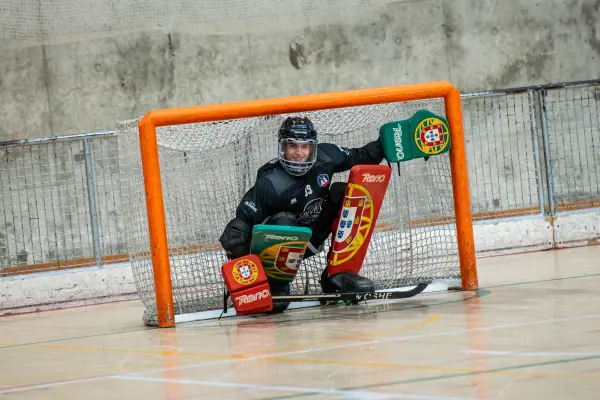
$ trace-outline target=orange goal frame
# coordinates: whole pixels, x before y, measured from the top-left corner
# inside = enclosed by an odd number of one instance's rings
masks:
[[[446,118],[449,123],[452,145],[450,151],[450,160],[462,287],[465,291],[478,289],[478,283],[468,179],[460,93],[452,84],[443,81],[435,82],[297,96],[260,100],[255,100],[212,105],[205,105],[149,111],[139,122],[139,131],[153,269],[154,274],[158,323],[160,327],[174,327],[175,323],[172,286],[165,219],[157,140],[156,127],[215,121],[337,108],[429,99],[434,98],[444,98]]]

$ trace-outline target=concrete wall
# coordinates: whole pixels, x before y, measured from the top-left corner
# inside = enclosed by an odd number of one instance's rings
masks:
[[[150,109],[427,81],[448,80],[466,92],[528,85],[600,78],[600,0],[517,0],[506,2],[488,0],[354,1],[323,0],[317,4],[308,1],[278,2],[270,9],[267,1],[245,1],[243,9],[231,6],[221,14],[211,14],[203,1],[181,8],[175,0],[167,10],[158,3],[137,10],[138,2],[120,1],[117,10],[104,7],[99,2],[92,7],[65,1],[46,9],[43,1],[17,1],[0,19],[4,28],[0,45],[0,141],[112,129],[116,121],[140,116]],[[44,34],[49,45],[31,45],[31,36]],[[34,16],[30,25],[18,19],[27,9]],[[107,36],[94,33],[102,29],[130,31]],[[320,9],[311,12],[307,4]],[[160,31],[147,28],[161,25]],[[15,38],[23,34],[22,44]]]

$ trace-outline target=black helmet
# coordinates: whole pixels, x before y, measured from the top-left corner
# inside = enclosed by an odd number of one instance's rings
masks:
[[[279,140],[284,139],[311,140],[317,141],[317,133],[311,120],[305,117],[288,117],[283,122],[279,130]]]
[[[312,122],[307,117],[289,117],[284,120],[279,130],[278,139],[278,157],[281,164],[286,171],[291,174],[297,176],[305,175],[314,164],[317,158],[317,133]],[[298,159],[291,159],[288,154],[287,150],[290,146],[303,146],[307,153],[297,153]]]

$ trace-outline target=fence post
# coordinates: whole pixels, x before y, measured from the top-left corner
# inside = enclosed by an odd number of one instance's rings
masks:
[[[537,190],[541,214],[546,215],[545,205],[544,184],[544,179],[541,166],[540,153],[540,149],[538,139],[538,120],[536,110],[539,105],[539,98],[534,90],[528,90],[528,96],[530,108],[530,117],[534,155],[534,159],[536,171]]]
[[[546,172],[549,207],[549,211],[548,215],[552,216],[556,214],[556,210],[554,192],[554,182],[551,163],[550,148],[547,117],[546,100],[546,92],[545,88],[537,91],[540,110],[540,116],[542,132],[542,136],[544,153]]]
[[[88,191],[88,199],[90,214],[90,220],[92,233],[95,261],[98,268],[102,268],[100,237],[97,211],[94,172],[92,156],[92,146],[90,138],[84,138],[83,141],[84,154],[86,173],[86,179]]]

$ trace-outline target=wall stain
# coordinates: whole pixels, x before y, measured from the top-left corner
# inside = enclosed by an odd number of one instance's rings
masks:
[[[204,74],[210,71],[219,71],[220,67],[217,63],[218,52],[212,48],[200,47],[196,53],[196,64],[200,72]]]
[[[292,40],[289,46],[289,59],[292,66],[297,69],[300,69],[306,64],[307,60],[304,54],[304,48],[302,44],[298,43],[294,40]]]
[[[129,104],[132,108],[130,112],[133,117],[145,111],[147,107],[140,103],[143,95],[154,94],[158,102],[152,107],[169,107],[169,101],[174,95],[175,79],[174,62],[180,43],[180,34],[168,34],[157,39],[155,35],[140,33],[135,40],[129,40],[125,42],[114,41],[119,59],[114,65],[113,69],[117,85],[120,91],[131,100]]]
[[[503,67],[501,73],[487,78],[487,81],[491,88],[503,88],[518,83],[521,71],[525,73],[528,81],[534,82],[538,80],[542,77],[546,64],[553,59],[551,53],[555,47],[554,39],[550,30],[543,39],[539,40],[529,52],[520,56],[516,53],[514,59]]]
[[[581,12],[583,17],[583,21],[588,29],[588,39],[587,41],[592,49],[597,53],[600,54],[600,40],[599,33],[596,27],[597,26],[597,22],[600,18],[600,0],[596,0],[591,4],[587,3],[583,4],[581,8]]]
[[[288,49],[289,61],[292,67],[299,70],[311,65],[322,65],[339,67],[350,62],[362,61],[366,55],[359,50],[368,44],[374,48],[394,42],[398,45],[402,45],[402,37],[406,35],[405,30],[398,30],[389,35],[388,29],[393,17],[384,12],[377,21],[355,26],[349,26],[341,24],[330,24],[306,28],[289,42]]]

